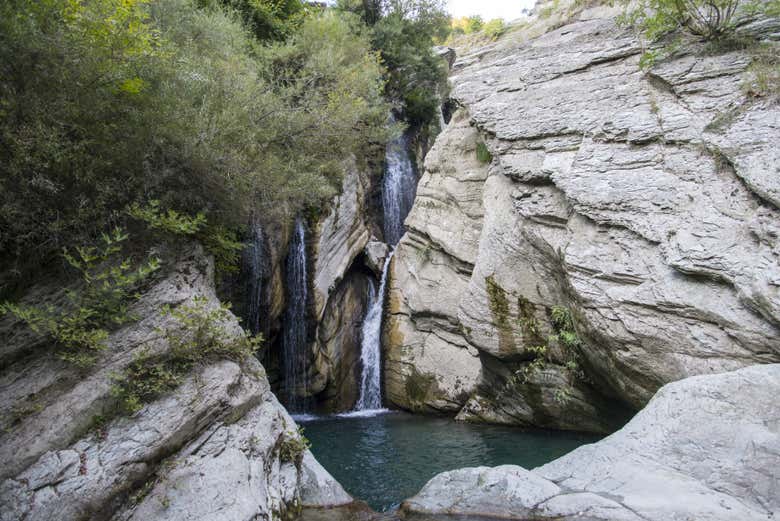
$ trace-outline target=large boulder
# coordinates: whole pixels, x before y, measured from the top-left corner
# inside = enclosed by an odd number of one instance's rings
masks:
[[[176,389],[145,405],[136,414],[113,416],[112,374],[120,374],[139,354],[163,356],[170,348],[164,332],[180,325],[160,308],[187,305],[197,299],[208,307],[218,306],[213,279],[213,261],[195,247],[180,256],[129,311],[139,319],[111,334],[107,348],[93,368],[80,372],[58,360],[44,344],[19,345],[21,325],[7,319],[2,322],[2,332],[18,353],[0,372],[0,403],[4,411],[27,411],[3,426],[0,449],[3,462],[0,486],[0,520],[5,521],[104,519],[232,520],[237,519],[275,519],[279,514],[297,509],[301,503],[326,505],[350,501],[328,475],[313,464],[295,424],[271,392],[263,367],[252,357],[240,363],[224,360],[201,364]],[[237,320],[231,316],[221,325],[230,336],[243,334]]]
[[[692,377],[664,386],[641,412],[621,430],[599,442],[581,447],[555,461],[531,471],[515,466],[469,468],[443,473],[433,478],[419,494],[403,503],[402,509],[409,514],[475,515],[509,519],[615,521],[657,521],[678,520],[715,521],[770,521],[780,515],[780,412],[775,399],[780,390],[780,364],[750,367],[723,374]]]

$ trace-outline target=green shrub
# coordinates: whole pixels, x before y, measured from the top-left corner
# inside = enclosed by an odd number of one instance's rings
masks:
[[[442,0],[370,0],[366,1],[340,0],[337,5],[339,9],[356,13],[371,26],[373,48],[378,51],[387,70],[386,97],[403,103],[403,116],[409,124],[422,126],[438,120],[437,111],[440,94],[444,94],[447,87],[447,69],[443,60],[433,52],[434,41],[444,41],[450,31],[450,19]]]
[[[174,326],[160,331],[168,343],[168,351],[157,356],[146,350],[140,352],[122,374],[113,376],[112,394],[118,399],[122,413],[134,414],[145,404],[178,387],[189,372],[198,364],[223,359],[239,362],[254,354],[262,342],[262,336],[252,336],[247,331],[237,336],[225,326],[230,318],[229,306],[223,304],[216,307],[209,307],[205,297],[196,297],[192,304],[180,306],[174,309],[165,306],[163,314],[174,318]]]
[[[300,26],[310,11],[306,2],[302,0],[218,0],[220,4],[235,9],[240,15],[244,22],[258,39],[262,41],[271,40],[283,40],[291,36]]]
[[[229,231],[246,224],[254,214],[277,223],[307,207],[326,205],[340,185],[344,159],[355,153],[359,158],[381,150],[386,136],[385,123],[389,107],[383,98],[383,66],[372,48],[369,33],[355,18],[330,12],[303,16],[284,30],[285,39],[261,45],[233,12],[223,9],[221,1],[169,0],[49,0],[45,2],[0,1],[0,143],[3,149],[0,171],[0,254],[5,265],[15,262],[20,269],[45,261],[65,245],[91,242],[110,223],[122,224],[124,209],[134,201],[158,200],[161,208],[174,208],[183,215],[207,215],[211,226],[222,226],[212,243],[229,247]],[[286,20],[296,17],[277,1],[246,0],[261,11],[269,7]],[[179,226],[174,216],[165,214],[169,226]]]
[[[153,200],[144,206],[134,202],[128,209],[128,214],[132,217],[145,223],[148,228],[161,233],[161,239],[184,237],[195,238],[201,242],[208,252],[214,256],[217,270],[224,273],[235,272],[238,268],[239,255],[246,245],[239,241],[236,232],[222,225],[208,225],[205,214],[200,212],[192,216],[170,209],[163,211],[160,206],[160,201]]]
[[[747,95],[755,97],[776,97],[780,96],[780,44],[768,42],[757,46],[752,51],[752,60],[743,83],[743,90]]]
[[[466,34],[470,34],[479,32],[483,27],[484,22],[481,16],[475,15],[477,16],[469,16],[466,20],[464,31]]]
[[[296,434],[287,434],[286,432],[284,438],[279,445],[279,457],[282,462],[289,462],[298,465],[301,463],[304,453],[309,449],[311,445],[309,441],[304,435],[303,428],[299,427]]]
[[[505,33],[507,29],[506,25],[502,19],[492,19],[486,23],[482,29],[482,31],[486,36],[492,40],[495,40]]]
[[[492,160],[492,155],[484,142],[478,142],[476,146],[476,156],[479,162],[486,164],[490,163]]]
[[[637,27],[646,39],[654,41],[669,33],[680,30],[707,40],[715,40],[730,36],[735,30],[735,15],[741,11],[756,16],[775,16],[780,10],[780,2],[776,0],[643,0],[632,2],[628,0],[618,0],[627,7],[621,18],[623,22]]]
[[[85,246],[63,251],[63,256],[70,266],[80,274],[80,286],[66,291],[67,302],[61,309],[53,306],[40,307],[7,303],[0,304],[0,313],[10,313],[26,323],[34,332],[52,338],[59,350],[58,357],[83,368],[93,363],[99,351],[105,350],[109,329],[133,320],[128,313],[128,304],[138,296],[136,292],[140,284],[159,268],[161,262],[154,256],[139,263],[124,255],[122,246],[130,237],[117,227],[111,234],[103,234],[101,246]]]

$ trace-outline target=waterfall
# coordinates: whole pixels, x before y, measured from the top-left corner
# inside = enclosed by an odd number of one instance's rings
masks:
[[[248,284],[246,298],[246,316],[248,329],[254,334],[261,333],[261,311],[262,301],[263,279],[266,274],[265,265],[265,243],[263,231],[260,225],[255,225],[252,230],[252,234],[251,239],[247,247],[244,251],[243,269],[248,279]]]
[[[404,221],[412,207],[416,192],[417,179],[409,153],[409,146],[407,137],[403,135],[389,142],[386,148],[386,164],[384,176],[382,182],[382,197],[384,225],[383,230],[385,240],[392,248],[398,243],[404,232]]]
[[[375,291],[372,284],[370,291],[369,307],[361,329],[361,353],[362,371],[360,393],[355,409],[361,411],[377,410],[382,408],[381,395],[381,329],[385,291],[389,268],[393,253],[390,252],[385,261],[378,291]]]
[[[287,305],[284,316],[284,327],[282,341],[283,345],[284,387],[288,410],[292,412],[305,412],[307,383],[307,346],[306,323],[307,288],[305,229],[302,220],[298,218],[295,224],[294,234],[290,243],[286,262],[285,283],[287,291]]]

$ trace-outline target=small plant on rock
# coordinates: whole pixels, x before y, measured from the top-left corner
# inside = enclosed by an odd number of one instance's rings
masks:
[[[63,250],[63,258],[80,274],[80,286],[66,290],[67,303],[61,308],[50,306],[40,307],[6,303],[0,304],[0,314],[9,313],[23,321],[36,333],[51,337],[59,349],[57,356],[80,367],[86,367],[94,362],[99,352],[105,349],[110,329],[133,320],[128,311],[129,302],[139,297],[137,291],[142,282],[160,268],[160,260],[153,256],[140,263],[135,263],[131,257],[122,255],[123,245],[130,236],[117,227],[110,234],[103,233],[99,246],[84,246]]]
[[[245,331],[239,334],[228,329],[229,306],[222,304],[213,308],[204,297],[196,297],[192,304],[182,305],[174,309],[166,306],[163,310],[164,315],[173,317],[175,323],[173,327],[158,331],[167,339],[169,350],[157,356],[147,349],[138,353],[122,374],[112,376],[115,382],[111,392],[119,401],[122,412],[132,414],[141,409],[143,405],[176,388],[182,383],[185,376],[197,365],[211,361],[225,359],[240,362],[255,353],[262,341],[262,336],[253,336]]]
[[[492,155],[484,142],[479,142],[476,146],[476,156],[479,162],[485,164],[489,164],[492,160]]]
[[[304,454],[311,446],[310,441],[304,436],[303,429],[299,427],[296,434],[292,435],[286,434],[284,439],[279,445],[279,454],[281,461],[300,464]]]
[[[674,53],[681,43],[679,36],[685,34],[710,42],[723,42],[733,39],[740,15],[751,16],[777,16],[780,11],[780,0],[616,0],[625,6],[625,10],[618,21],[636,28],[645,40],[651,43],[659,42],[669,35],[676,34],[678,38],[666,39],[664,44],[646,51],[641,58],[640,65],[644,68],[650,67],[659,59]]]

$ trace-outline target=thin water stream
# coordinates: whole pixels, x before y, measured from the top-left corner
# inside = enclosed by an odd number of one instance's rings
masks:
[[[284,325],[282,338],[284,381],[284,401],[288,410],[295,413],[306,412],[307,376],[306,308],[308,293],[308,285],[306,267],[306,252],[305,229],[302,219],[298,218],[295,224],[294,233],[289,248],[285,269],[285,285],[287,292],[287,305],[284,316]]]

